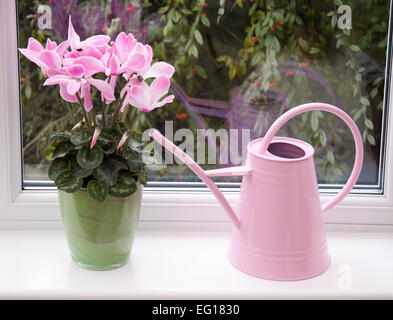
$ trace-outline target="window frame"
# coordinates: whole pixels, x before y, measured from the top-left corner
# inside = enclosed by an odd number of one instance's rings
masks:
[[[0,226],[9,228],[25,226],[28,221],[41,229],[61,221],[56,190],[23,190],[22,183],[22,168],[20,160],[22,156],[21,135],[21,125],[19,87],[19,70],[16,10],[14,0],[2,0],[0,4],[0,43],[5,44],[0,47],[0,111],[0,143],[3,147],[0,153]],[[384,83],[389,105],[386,111],[385,154],[385,163],[383,175],[384,183],[384,189],[383,194],[350,194],[338,205],[324,215],[324,224],[335,225],[334,229],[341,229],[345,226],[365,226],[369,229],[375,226],[393,226],[393,167],[388,165],[393,159],[393,121],[390,109],[393,102],[392,96],[393,88],[392,74],[393,70],[390,61],[387,66],[390,70],[390,79]],[[229,220],[213,196],[207,189],[199,190],[188,188],[182,190],[155,187],[144,190],[140,221],[163,228],[170,223],[176,222],[183,225],[188,222],[216,225],[229,224]],[[223,191],[231,205],[236,206],[238,192],[231,190]],[[326,202],[335,195],[322,193],[320,202]],[[390,38],[388,48],[390,47]]]

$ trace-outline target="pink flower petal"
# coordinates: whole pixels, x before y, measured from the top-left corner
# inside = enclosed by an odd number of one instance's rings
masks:
[[[163,101],[157,102],[155,103],[151,106],[150,111],[157,108],[161,107],[166,104],[169,103],[173,102],[174,98],[174,95],[169,95],[171,96],[168,96],[162,100]]]
[[[61,42],[57,47],[55,50],[57,54],[61,57],[63,57],[66,52],[68,48],[70,43],[69,42],[68,40]]]
[[[174,67],[171,65],[165,62],[155,62],[150,68],[144,76],[144,78],[156,77],[165,76],[169,79],[171,78],[175,71]]]
[[[48,50],[54,50],[58,47],[57,46],[56,42],[52,41],[48,38],[47,41],[45,49]]]
[[[128,91],[128,102],[133,106],[140,109],[141,110],[149,109],[150,105],[150,99],[149,88],[146,84],[146,88],[145,86],[134,86],[126,91]]]
[[[118,76],[114,75],[112,77],[111,75],[110,83],[109,83],[113,91],[114,91],[116,84]]]
[[[50,77],[45,81],[43,85],[45,86],[52,85],[63,84],[67,84],[70,80],[71,82],[72,78],[66,75],[56,75]]]
[[[45,50],[39,54],[38,59],[42,61],[48,68],[49,69],[59,70],[61,66],[61,59],[59,55],[55,52],[53,51],[49,51]]]
[[[67,83],[67,92],[71,95],[75,95],[78,91],[79,90],[81,85],[80,81],[76,80],[72,80]]]
[[[119,71],[121,73],[126,72],[126,71],[131,74],[131,73],[136,72],[143,69],[146,63],[145,57],[141,54],[132,54],[134,55],[130,55],[127,61],[122,67]]]
[[[113,56],[114,48],[107,46],[105,52],[101,57],[100,59],[99,59],[102,64],[103,62],[103,65],[107,66],[110,58]]]
[[[87,80],[88,82],[89,83],[98,89],[102,94],[105,100],[106,98],[107,102],[108,103],[115,99],[113,90],[111,86],[106,82],[102,80],[91,78]]]
[[[44,68],[45,66],[45,65],[38,57],[40,54],[40,52],[32,50],[26,49],[19,49],[20,52],[28,59],[36,64],[41,68]]]
[[[110,37],[105,35],[97,35],[90,37],[80,43],[80,46],[83,47],[91,46],[96,47],[101,47],[107,45],[110,40]]]
[[[84,66],[80,64],[74,64],[76,65],[72,65],[66,68],[66,72],[71,76],[76,78],[80,78],[85,74],[85,70],[86,71]]]
[[[64,83],[62,83],[59,85],[60,89],[60,94],[62,98],[66,101],[71,102],[78,102],[76,95],[70,95],[67,91],[67,85]]]
[[[91,102],[90,89],[90,85],[87,84],[82,86],[82,95],[84,99],[84,106],[86,111],[89,112],[93,107],[92,100]]]
[[[103,64],[97,59],[92,57],[86,56],[82,56],[74,59],[67,59],[63,60],[63,64],[67,66],[73,65],[76,64],[83,65],[84,69],[85,67],[85,72],[84,76],[86,77],[90,77],[95,74],[101,72],[105,72],[105,68]]]
[[[120,64],[119,60],[117,56],[112,56],[109,61],[109,65],[110,71],[112,75],[117,75],[119,74]]]
[[[123,32],[122,32],[117,36],[116,40],[112,45],[115,49],[117,55],[121,64],[123,64],[126,62],[127,58],[134,48],[137,42],[137,41],[131,33],[127,35]]]
[[[79,52],[81,56],[87,56],[95,58],[99,60],[102,58],[103,54],[101,51],[94,47],[90,46],[90,47],[83,48],[82,51]]]
[[[150,88],[151,101],[154,103],[157,101],[166,94],[168,93],[170,82],[168,78],[164,76],[160,76],[162,77],[157,78],[151,83]]]
[[[28,43],[27,50],[36,51],[36,52],[40,52],[44,51],[44,48],[41,43],[34,38],[30,37],[28,41]]]
[[[79,48],[80,46],[80,38],[78,34],[76,33],[72,24],[71,18],[71,14],[69,17],[68,40],[70,43],[72,50],[75,50]]]

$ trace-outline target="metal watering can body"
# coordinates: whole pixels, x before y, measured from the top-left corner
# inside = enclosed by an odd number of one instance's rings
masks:
[[[275,280],[298,280],[310,278],[320,274],[327,270],[330,264],[322,213],[337,204],[346,196],[358,179],[363,161],[363,146],[360,133],[355,123],[344,111],[331,105],[320,103],[309,103],[291,109],[276,120],[263,138],[251,141],[248,146],[247,162],[244,166],[205,171],[185,153],[164,137],[156,130],[151,130],[150,135],[184,162],[204,181],[221,204],[234,224],[228,256],[230,262],[241,271],[260,278]],[[350,177],[341,191],[331,200],[321,206],[313,157],[314,151],[313,147],[304,141],[285,137],[274,137],[283,124],[298,114],[314,110],[328,111],[340,117],[349,127],[354,137],[356,149],[355,163]],[[243,176],[236,214],[211,178],[214,176]]]

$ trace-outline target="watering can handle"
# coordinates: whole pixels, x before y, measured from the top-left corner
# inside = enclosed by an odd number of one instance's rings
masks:
[[[186,153],[170,141],[163,136],[160,132],[155,129],[151,129],[149,132],[149,135],[160,144],[175,155],[189,167],[195,174],[199,176],[201,180],[205,183],[219,202],[222,205],[229,217],[237,228],[241,227],[240,226],[240,221],[238,217],[224,196],[214,182],[212,181],[204,170]],[[248,172],[240,172],[239,175],[242,175]]]
[[[342,110],[332,105],[323,103],[309,103],[307,104],[303,104],[291,109],[278,118],[272,125],[267,132],[264,138],[260,151],[261,155],[265,153],[273,138],[282,126],[289,120],[301,113],[309,111],[326,111],[334,114],[342,119],[350,129],[354,138],[356,150],[355,162],[350,177],[340,192],[332,199],[322,205],[322,212],[324,212],[336,205],[347,195],[355,184],[359,176],[361,170],[363,159],[363,145],[361,135],[357,126],[350,116]]]

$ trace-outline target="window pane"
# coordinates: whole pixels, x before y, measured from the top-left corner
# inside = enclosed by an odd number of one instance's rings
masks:
[[[386,91],[387,67],[390,61],[389,34],[389,1],[348,1],[349,6],[336,6],[340,1],[297,1],[291,0],[269,1],[225,1],[222,7],[218,1],[188,1],[96,0],[92,1],[56,0],[44,2],[48,6],[40,9],[41,2],[33,0],[18,1],[19,47],[26,47],[29,37],[36,37],[44,46],[47,38],[59,43],[67,38],[68,17],[71,13],[74,26],[81,39],[103,33],[114,39],[120,31],[132,32],[137,39],[152,46],[155,59],[173,64],[176,70],[171,88],[176,97],[173,103],[145,114],[132,110],[128,117],[136,117],[139,131],[154,127],[165,133],[165,123],[175,131],[184,128],[192,130],[196,138],[197,129],[226,129],[230,145],[247,137],[248,131],[252,139],[263,136],[274,120],[287,110],[302,103],[319,101],[336,105],[350,114],[356,122],[363,136],[365,151],[364,165],[357,188],[376,192],[382,189],[385,120],[384,116],[388,104]],[[49,182],[44,150],[49,143],[49,132],[70,129],[73,123],[56,86],[43,87],[44,76],[36,65],[21,56],[20,63],[24,182],[26,187]],[[316,149],[315,158],[319,183],[324,188],[334,187],[345,182],[351,170],[354,159],[354,147],[353,138],[343,122],[328,113],[312,112],[294,118],[280,131],[280,135],[295,137],[311,143]],[[183,165],[169,165],[167,175],[162,178],[151,173],[149,181],[177,182],[176,186],[183,186],[200,180]],[[220,154],[228,154],[228,149],[220,150],[220,139],[212,139],[206,142],[206,163],[208,153],[217,155],[216,164],[202,165],[208,169],[237,164],[239,159],[229,157],[228,163],[218,161]],[[51,29],[43,29],[41,17],[49,8],[51,13]],[[97,93],[92,101],[94,105],[101,106],[100,97]],[[238,138],[230,136],[229,129],[238,129]],[[241,180],[225,178],[217,181],[237,183]]]

